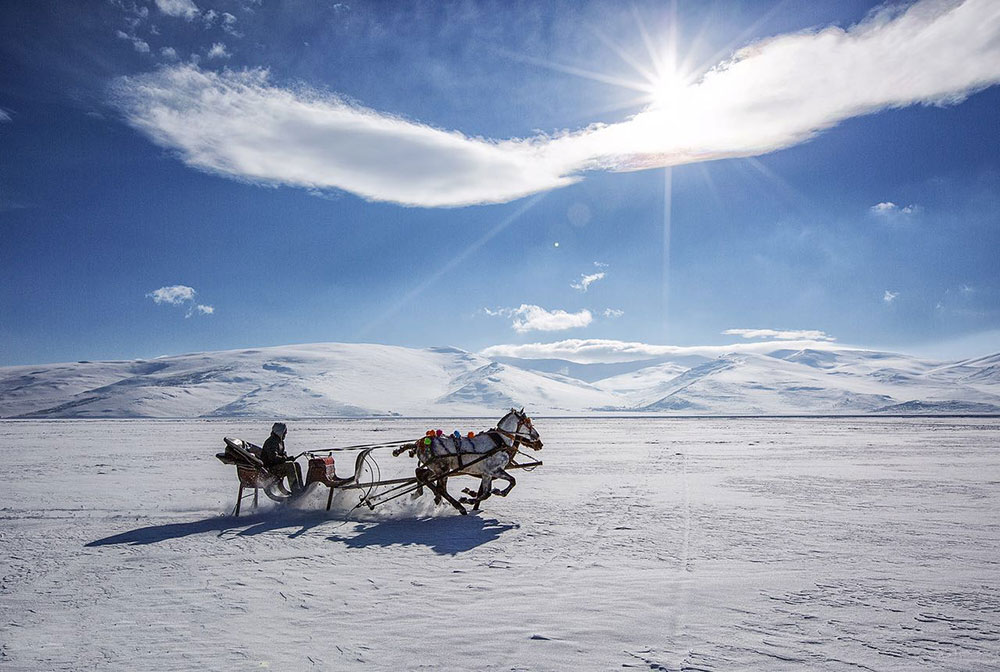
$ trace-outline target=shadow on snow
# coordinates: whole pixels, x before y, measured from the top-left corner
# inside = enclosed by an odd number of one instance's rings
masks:
[[[501,523],[494,519],[486,519],[473,515],[463,516],[401,520],[392,520],[358,523],[355,528],[355,534],[348,536],[332,535],[327,539],[340,542],[350,548],[405,546],[425,546],[440,554],[455,555],[496,540],[506,531],[518,528],[515,524]]]
[[[355,522],[352,534],[333,534],[327,537],[329,541],[338,542],[349,548],[404,546],[424,546],[441,555],[455,555],[496,540],[505,532],[519,526],[471,515],[467,516],[421,518]],[[280,515],[271,511],[237,519],[229,516],[216,516],[196,521],[163,524],[138,528],[89,542],[86,547],[96,547],[116,545],[147,545],[194,535],[215,532],[217,537],[236,536],[244,537],[294,528],[287,536],[295,538],[321,525],[337,522],[321,514]],[[341,521],[338,527],[349,522]]]

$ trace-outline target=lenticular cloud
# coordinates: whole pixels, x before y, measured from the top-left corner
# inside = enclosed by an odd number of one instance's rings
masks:
[[[747,46],[678,93],[668,105],[655,105],[620,123],[594,126],[561,136],[503,140],[475,138],[371,110],[319,92],[279,87],[263,69],[209,72],[192,65],[178,65],[117,81],[113,97],[128,122],[195,168],[252,182],[348,191],[370,200],[433,207],[505,202],[575,182],[588,170],[629,171],[724,158],[758,155],[797,144],[850,117],[913,104],[956,104],[975,91],[1000,82],[1000,3],[995,0],[922,0],[903,10],[887,9],[848,29],[834,27],[779,36]]]

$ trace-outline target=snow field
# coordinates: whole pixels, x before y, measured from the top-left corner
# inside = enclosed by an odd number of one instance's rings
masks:
[[[0,518],[0,668],[15,670],[359,669],[530,670],[803,670],[987,670],[1000,668],[1000,456],[1000,420],[995,418],[537,419],[545,465],[532,473],[514,472],[519,484],[507,499],[492,497],[478,515],[462,517],[425,499],[395,501],[388,510],[347,512],[353,504],[349,492],[337,496],[335,511],[324,512],[325,492],[296,508],[264,507],[229,518],[237,488],[234,468],[214,459],[225,435],[263,441],[271,421],[235,420],[0,421],[0,440],[5,447]],[[494,420],[379,420],[308,420],[290,423],[289,451],[420,436],[426,428],[485,430]],[[386,477],[404,473],[413,462],[384,453],[378,457]],[[451,481],[453,494],[476,482],[464,478]],[[351,459],[338,456],[339,470],[349,471]]]

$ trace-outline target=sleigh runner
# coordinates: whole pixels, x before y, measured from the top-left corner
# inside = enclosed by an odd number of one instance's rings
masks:
[[[493,495],[506,496],[517,483],[507,470],[535,468],[543,463],[537,460],[515,461],[517,455],[527,456],[521,450],[522,446],[539,451],[543,445],[529,418],[520,410],[511,409],[491,430],[466,436],[442,434],[440,430],[427,432],[420,440],[360,445],[301,453],[298,457],[307,457],[308,468],[303,489],[293,494],[283,486],[279,477],[268,470],[261,459],[261,447],[239,439],[225,438],[226,450],[216,455],[223,463],[236,465],[240,486],[233,514],[238,517],[243,499],[253,496],[253,507],[258,505],[258,492],[279,503],[297,499],[321,486],[329,488],[326,510],[330,510],[335,491],[359,491],[359,504],[372,508],[407,494],[421,496],[425,488],[433,493],[437,504],[445,500],[463,515],[467,513],[465,503],[478,510],[481,502]],[[413,477],[383,479],[374,452],[393,447],[392,456],[408,455],[418,460]],[[457,499],[450,494],[447,486],[449,478],[463,475],[481,478],[478,490],[463,489],[464,496]],[[352,476],[340,477],[336,474],[334,452],[358,451]],[[492,489],[492,481],[497,478],[506,481],[508,486],[502,490]]]

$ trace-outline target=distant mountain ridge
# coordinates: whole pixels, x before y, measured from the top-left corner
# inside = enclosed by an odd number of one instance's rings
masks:
[[[525,406],[532,414],[587,414],[616,413],[758,415],[811,414],[1000,414],[1000,354],[953,362],[940,362],[894,353],[849,349],[786,349],[777,341],[769,354],[731,353],[714,358],[690,356],[611,364],[581,364],[560,360],[493,359],[451,347],[418,349],[384,345],[328,343],[188,354],[146,360],[68,363],[0,368],[0,418],[263,417],[492,416],[510,406]]]

